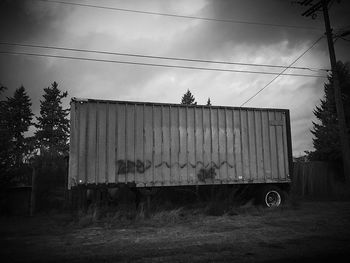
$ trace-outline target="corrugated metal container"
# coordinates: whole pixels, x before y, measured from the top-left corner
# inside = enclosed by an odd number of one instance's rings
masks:
[[[174,104],[146,103],[134,102],[71,99],[71,115],[69,177],[69,187],[81,184],[107,184],[130,183],[138,187],[215,184],[268,183],[274,182],[289,184],[292,164],[289,111],[280,109],[266,109],[207,106],[190,106]]]

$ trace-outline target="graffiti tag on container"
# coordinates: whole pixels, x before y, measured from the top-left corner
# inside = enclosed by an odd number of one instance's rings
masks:
[[[214,179],[216,175],[215,168],[213,167],[209,167],[211,168],[201,168],[198,173],[197,176],[199,180],[200,181],[204,182],[208,179]]]
[[[219,169],[225,164],[232,168],[235,166],[229,164],[226,160],[217,165],[214,161],[206,165],[202,162],[198,160],[195,164],[187,163],[181,164],[177,162],[170,164],[168,162],[162,161],[162,162],[154,166],[154,168],[159,168],[164,165],[170,169],[176,165],[182,169],[188,166],[195,168],[199,165],[203,166],[197,174],[198,179],[203,182],[209,179],[214,179],[216,175],[216,169]],[[121,174],[134,173],[136,172],[142,174],[147,170],[152,167],[152,162],[148,160],[144,162],[137,160],[136,162],[129,160],[119,160],[116,162],[117,168],[117,174]]]
[[[137,172],[138,173],[143,173],[151,167],[151,162],[149,161],[141,162],[143,161],[137,160],[136,162],[128,160],[118,160],[117,163],[117,174],[122,174],[133,173]]]

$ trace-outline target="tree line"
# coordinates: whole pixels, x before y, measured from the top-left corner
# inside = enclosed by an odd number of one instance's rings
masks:
[[[186,105],[197,105],[197,103],[194,96],[189,89],[188,89],[186,93],[182,96],[181,103],[181,104]],[[206,105],[206,106],[210,106],[212,105],[211,102],[210,98],[208,98]]]
[[[0,113],[1,117],[0,126],[0,165],[1,183],[5,184],[12,180],[7,176],[19,169],[33,162],[38,156],[65,157],[68,153],[69,122],[68,118],[69,110],[62,107],[62,100],[68,96],[68,92],[62,92],[58,87],[58,82],[53,82],[50,86],[44,89],[43,99],[40,102],[40,114],[34,123],[34,115],[31,109],[31,100],[27,93],[26,89],[22,86],[15,90],[13,96],[0,101]],[[33,136],[24,136],[32,124],[36,129]],[[8,88],[1,86],[0,92],[2,93]]]

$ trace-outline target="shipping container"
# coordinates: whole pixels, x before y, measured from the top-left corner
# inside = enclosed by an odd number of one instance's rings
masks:
[[[289,184],[292,165],[291,140],[289,111],[284,109],[243,108],[237,107],[207,106],[98,100],[73,98],[71,102],[71,114],[69,170],[69,188],[80,185],[105,185],[128,184],[137,187],[205,185],[220,184]]]

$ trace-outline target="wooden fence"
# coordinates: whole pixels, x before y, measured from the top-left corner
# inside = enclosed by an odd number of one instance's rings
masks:
[[[307,197],[305,196],[314,197],[324,197],[337,196],[343,194],[344,189],[342,189],[343,184],[344,185],[341,166],[339,164],[324,162],[314,161],[316,162],[295,162],[294,165],[292,181],[292,192],[300,196]]]

